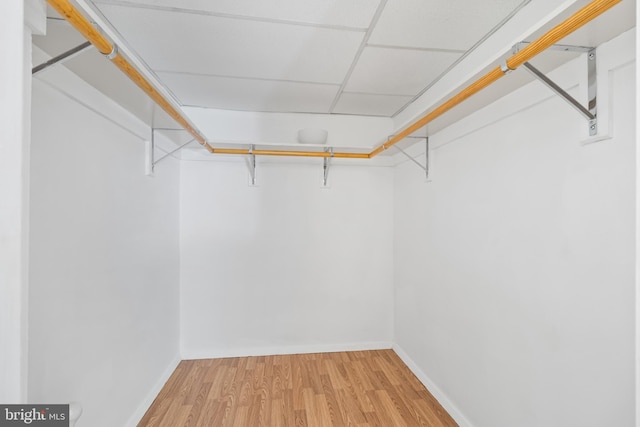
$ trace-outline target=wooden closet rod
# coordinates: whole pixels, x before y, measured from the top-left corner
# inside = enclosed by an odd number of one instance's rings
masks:
[[[97,48],[99,52],[106,56],[154,101],[186,130],[202,145],[209,151],[213,153],[213,148],[207,142],[204,136],[175,108],[171,104],[128,60],[122,55],[112,43],[108,40],[67,0],[47,0],[50,5],[75,28],[81,34]]]
[[[421,128],[513,70],[614,6],[623,0],[594,0],[587,5],[509,58],[504,64],[493,69],[411,124],[369,153],[323,152],[270,150],[229,149],[212,147],[198,129],[184,116],[122,55],[112,43],[108,40],[67,0],[46,0],[49,4],[102,53],[107,57],[151,98],[210,152],[216,154],[290,156],[307,157],[372,158]]]

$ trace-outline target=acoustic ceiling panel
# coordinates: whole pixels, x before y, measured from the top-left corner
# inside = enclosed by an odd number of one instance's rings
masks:
[[[183,0],[179,1],[173,0],[98,0],[95,4],[114,4],[136,6],[151,8],[161,8],[169,10],[179,10],[222,15],[230,15],[284,22],[288,21],[320,25],[359,28],[364,28],[368,27],[379,4],[379,0],[279,0],[275,1],[255,0]]]
[[[401,95],[412,96],[417,94],[426,86],[443,72],[457,59],[462,55],[460,53],[427,51],[410,49],[395,49],[376,47],[366,47],[363,52],[346,86],[346,91],[379,94]]]
[[[234,0],[77,0],[101,12],[105,19],[88,11],[108,34],[117,34],[114,40],[125,54],[129,51],[159,77],[161,84],[184,104],[234,113],[249,111],[305,113],[336,113],[318,118],[347,119],[352,123],[365,118],[352,115],[371,115],[370,120],[388,120],[409,104],[406,114],[400,114],[398,121],[411,114],[420,114],[410,103],[461,56],[517,12],[519,21],[542,3],[525,0]],[[102,56],[91,50],[63,64],[90,84],[154,127],[178,126],[162,112],[130,81]],[[571,44],[596,46],[635,25],[635,1],[625,0],[622,4],[563,41]],[[533,79],[519,70],[429,125],[429,132],[434,132]],[[51,56],[65,51],[84,41],[49,7],[50,22],[47,37],[34,37],[34,42]],[[562,52],[545,52],[531,61],[545,73],[575,56]],[[279,131],[295,135],[305,114],[291,114],[290,124],[276,126]],[[214,126],[207,137],[219,138],[220,126]],[[558,6],[547,0],[550,17]],[[370,130],[370,126],[358,124],[358,134]],[[231,132],[242,132],[244,124],[232,127]],[[575,9],[589,0],[581,0],[571,7]],[[354,138],[349,138],[344,145],[354,145]],[[555,21],[563,20],[571,11],[567,11]],[[366,137],[366,145],[378,139]],[[386,138],[388,131],[375,131]],[[260,123],[260,134],[264,133],[264,123]],[[227,139],[236,141],[235,135],[227,135]],[[534,40],[540,33],[526,36]]]
[[[468,50],[521,4],[524,0],[486,0],[480,1],[458,0],[388,0],[383,12],[370,38],[369,43],[393,46],[405,46],[425,48]]]
[[[128,43],[153,70],[160,71],[177,71],[226,76],[341,84],[364,37],[364,32],[342,30],[204,15],[101,4],[101,10]]]
[[[352,93],[344,92],[340,97],[333,111],[334,113],[343,114],[356,114],[376,116],[391,116],[403,106],[412,100],[411,96],[378,95],[372,94]]]
[[[333,85],[233,78],[175,73],[158,73],[160,79],[171,88],[174,94],[183,105],[206,107],[210,108],[250,111],[328,113],[331,105],[340,86]]]

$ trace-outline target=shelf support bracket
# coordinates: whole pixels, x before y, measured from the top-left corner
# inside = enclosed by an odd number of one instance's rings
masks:
[[[256,186],[256,157],[254,153],[253,152],[256,146],[252,145],[251,145],[249,149],[249,153],[248,164],[250,176],[250,186]]]
[[[178,147],[170,152],[165,154],[165,155],[154,161],[153,161],[152,165],[155,167],[156,164],[170,156],[175,153],[181,150],[188,145],[196,140],[194,137],[187,142]],[[155,145],[156,144],[152,145],[152,146],[155,151]]]
[[[156,160],[156,149],[155,138],[156,128],[152,128],[150,141],[146,141],[146,165],[145,169],[146,171],[146,175],[152,175],[155,171],[155,166],[160,162],[184,148],[188,145],[195,141],[195,138],[190,139],[190,140],[171,151],[167,152],[164,150],[159,150],[165,153],[164,155]]]
[[[89,49],[93,47],[92,43],[88,41],[52,58],[47,61],[32,68],[32,76],[35,76],[45,70],[52,66],[63,63],[75,57]]]
[[[588,120],[589,132],[590,137],[596,135],[598,130],[597,125],[597,82],[596,59],[596,49],[592,48],[587,52],[588,64],[587,66],[588,70],[588,106],[585,107],[529,62],[523,64],[526,70],[538,79],[555,93],[567,102],[582,115]]]
[[[155,130],[153,127],[151,130],[150,140],[145,141],[145,175],[149,176],[153,176],[155,167]]]
[[[397,145],[392,145],[411,161],[424,171],[427,181],[429,178],[429,137],[424,137],[425,141],[425,165],[423,165],[412,156],[404,150]],[[422,139],[424,138],[419,138]]]
[[[328,179],[330,167],[331,165],[331,161],[334,155],[333,147],[326,149],[325,148],[325,152],[329,152],[330,153],[330,157],[324,157],[323,160],[323,187],[327,187],[328,183]]]

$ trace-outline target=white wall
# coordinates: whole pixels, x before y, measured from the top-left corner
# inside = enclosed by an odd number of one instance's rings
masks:
[[[26,265],[25,248],[26,241],[24,193],[28,191],[28,181],[25,176],[28,164],[28,155],[24,152],[28,142],[25,138],[23,124],[26,118],[23,110],[25,77],[24,57],[25,53],[23,42],[25,38],[24,15],[23,1],[15,0],[7,3],[7,16],[11,16],[10,22],[0,28],[0,40],[15,40],[15,43],[3,43],[0,53],[9,66],[0,67],[0,150],[0,296],[0,340],[3,344],[0,350],[0,401],[19,403],[24,399],[25,358],[23,332],[26,328],[23,312],[26,308],[24,290],[26,283],[24,267]]]
[[[158,165],[154,178],[144,176],[144,144],[138,136],[140,124],[104,97],[58,66],[34,80],[31,188],[30,316],[29,401],[51,403],[80,402],[85,409],[77,427],[108,427],[134,425],[178,361],[179,257],[178,220],[179,162],[170,159]]]
[[[349,115],[341,115],[262,112],[234,111],[195,107],[185,107],[184,110],[212,144],[233,142],[247,144],[252,144],[289,146],[301,150],[308,150],[310,145],[298,143],[298,130],[308,128],[326,130],[328,134],[326,145],[333,147],[338,151],[340,147],[358,147],[372,149],[393,132],[393,120],[386,117],[380,117]]]
[[[274,163],[260,157],[257,169],[258,187],[248,187],[248,169],[244,163],[236,161],[183,161],[181,172],[181,336],[183,357],[192,358],[390,347],[392,339],[393,310],[393,229],[393,168],[334,165],[330,171],[331,189],[321,189],[321,159],[307,165],[299,159]]]
[[[575,111],[536,82],[432,137],[434,161],[432,182],[425,183],[421,171],[408,161],[397,168],[395,184],[395,340],[401,353],[425,381],[431,384],[462,426],[491,427],[634,426],[634,373],[635,151],[634,34],[629,33],[600,48],[600,107],[609,107],[611,139],[583,145],[586,123]],[[573,87],[585,70],[583,62],[575,61],[551,75],[565,87]]]
[[[0,40],[11,40],[11,43],[3,43],[0,47],[3,64],[0,71],[0,297],[0,403],[21,403],[26,401],[27,391],[27,375],[28,257],[29,171],[31,68],[31,34],[43,34],[46,17],[44,0],[11,0],[3,3],[4,12],[10,21],[0,27]]]
[[[640,197],[637,197],[638,189],[640,189],[640,175],[638,172],[640,169],[640,150],[636,150],[636,233],[635,237],[636,243],[635,249],[636,269],[636,303],[635,307],[636,319],[636,333],[635,337],[636,351],[636,376],[635,396],[636,418],[636,427],[640,427],[640,231],[638,225],[640,222]],[[640,72],[636,69],[636,78],[635,82],[636,92],[635,116],[636,132],[636,139],[640,132],[640,96],[637,89],[640,85]],[[636,68],[637,66],[638,58],[640,58],[640,33],[636,32],[635,47],[636,59]],[[640,21],[640,9],[636,7],[636,23]]]

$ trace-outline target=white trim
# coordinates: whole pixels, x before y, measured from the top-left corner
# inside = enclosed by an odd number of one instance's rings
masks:
[[[136,427],[144,416],[170,377],[176,369],[181,360],[178,356],[172,360],[153,387],[152,387],[128,421],[125,426]]]
[[[27,69],[30,61],[31,30],[24,25],[24,2],[14,0],[3,3],[6,20],[0,28],[0,39],[12,41],[1,44],[0,53],[6,66],[0,67],[0,93],[2,97],[0,105],[0,303],[0,401],[7,404],[26,402],[28,357],[27,351],[28,301],[28,240],[30,112],[30,82]]]
[[[635,406],[635,426],[640,427],[640,171],[640,150],[636,149],[636,163],[635,167],[636,179],[635,206],[636,210],[635,239],[635,321],[636,328],[635,331],[635,394],[634,398]],[[640,67],[638,67],[638,58],[640,58],[640,33],[636,31],[634,39],[635,43],[636,67],[636,85],[635,89],[636,93],[636,142],[640,131],[640,91]],[[640,17],[640,9],[636,7],[636,25]]]
[[[190,360],[214,358],[242,357],[255,356],[279,355],[298,354],[323,353],[336,352],[375,350],[391,349],[395,345],[389,341],[382,341],[380,342],[348,343],[338,344],[298,345],[286,345],[275,347],[243,347],[224,349],[196,350],[183,350],[182,355],[184,360]]]
[[[32,35],[46,35],[46,30],[47,19],[46,12],[46,4],[44,0],[24,0],[24,22],[26,27],[28,27]]]
[[[446,394],[428,377],[398,344],[394,344],[392,348],[400,358],[409,368],[428,390],[433,396],[456,422],[461,427],[474,427],[473,425],[464,415]]]

